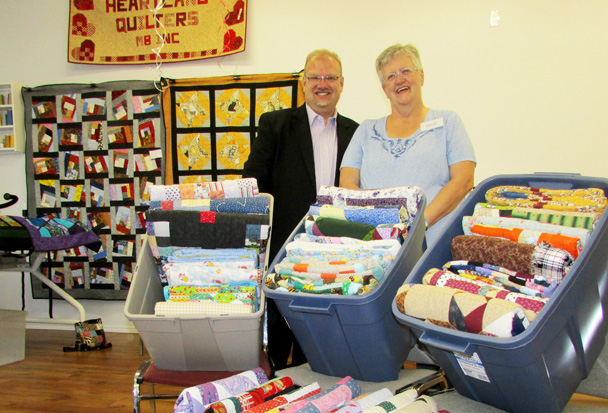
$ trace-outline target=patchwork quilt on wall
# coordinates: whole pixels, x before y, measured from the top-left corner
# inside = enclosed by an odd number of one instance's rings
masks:
[[[26,165],[28,192],[28,216],[33,217],[46,215],[65,218],[74,218],[93,229],[102,238],[103,246],[97,254],[83,247],[51,252],[49,261],[43,264],[42,271],[77,299],[126,299],[140,243],[140,236],[145,233],[144,213],[149,205],[148,187],[151,183],[162,184],[164,165],[164,132],[161,117],[160,93],[151,81],[121,81],[96,84],[68,84],[23,88],[26,131]],[[32,280],[33,298],[47,298],[49,290],[37,280]]]
[[[166,151],[167,169],[165,179],[166,184],[217,181],[239,178],[255,137],[260,116],[265,112],[298,106],[304,102],[303,92],[298,74],[285,73],[279,74],[216,77],[196,79],[163,79],[164,85],[162,97],[166,137]]]

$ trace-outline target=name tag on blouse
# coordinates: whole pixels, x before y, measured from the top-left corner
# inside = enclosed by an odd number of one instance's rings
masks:
[[[425,122],[421,123],[420,127],[421,131],[426,131],[438,128],[444,126],[444,121],[443,117],[435,119]]]

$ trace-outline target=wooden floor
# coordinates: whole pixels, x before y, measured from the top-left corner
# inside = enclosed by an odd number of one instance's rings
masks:
[[[148,358],[148,354],[140,355],[140,342],[138,334],[107,333],[107,340],[112,343],[112,348],[98,351],[82,352],[63,352],[63,347],[70,347],[74,345],[75,333],[68,331],[28,329],[26,333],[26,359],[0,367],[0,412],[109,412],[113,411],[128,412],[133,411],[133,377],[142,360]],[[568,406],[585,406],[608,407],[606,400],[574,395]],[[156,402],[157,412],[173,412],[173,401],[160,400]],[[179,393],[181,389],[157,386],[156,393]],[[141,412],[150,412],[150,401],[142,402]]]

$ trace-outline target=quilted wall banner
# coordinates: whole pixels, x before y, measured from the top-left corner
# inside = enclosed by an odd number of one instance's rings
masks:
[[[46,216],[75,218],[95,231],[101,238],[103,245],[98,254],[84,248],[51,252],[50,259],[43,263],[41,271],[77,299],[125,299],[129,288],[137,255],[145,229],[144,215],[149,203],[149,188],[151,184],[161,184],[164,168],[164,128],[161,116],[161,94],[150,81],[120,81],[92,85],[76,84],[54,85],[22,89],[25,110],[28,213],[29,217]],[[32,279],[33,298],[48,298],[49,290],[38,280]]]
[[[186,61],[211,58],[245,51],[247,4],[247,0],[71,0],[68,45],[68,62],[87,64],[139,64]]]
[[[248,157],[256,134],[259,118],[264,112],[299,106],[304,102],[303,92],[298,73],[212,77],[196,79],[163,79],[163,111],[166,134],[166,165],[165,184],[206,182],[240,178],[244,164]]]

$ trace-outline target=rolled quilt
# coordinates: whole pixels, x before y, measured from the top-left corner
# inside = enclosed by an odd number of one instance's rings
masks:
[[[241,303],[225,303],[198,301],[172,302],[165,301],[155,303],[154,315],[171,316],[194,314],[197,315],[204,314],[223,315],[246,314],[251,314],[255,311],[251,304]]]
[[[520,243],[499,238],[480,236],[460,235],[453,238],[451,245],[452,259],[485,263],[506,268],[517,273],[517,276],[524,278],[532,278],[538,276],[551,278],[559,284],[563,278],[567,274],[574,262],[573,256],[566,251],[552,247],[545,243],[536,245]]]
[[[151,201],[170,201],[190,199],[204,199],[209,198],[209,193],[218,191],[223,192],[225,198],[236,198],[251,197],[259,194],[257,182],[256,178],[242,178],[244,179],[229,180],[214,182],[188,183],[169,185],[158,185],[152,184],[149,189]]]
[[[211,382],[184,389],[179,396],[174,406],[174,412],[179,413],[202,413],[211,404],[223,399],[234,396],[255,388],[267,382],[268,378],[262,368],[257,368],[243,372],[228,378]]]
[[[473,279],[491,284],[500,286],[512,292],[518,292],[529,296],[545,298],[550,298],[557,287],[557,283],[544,277],[536,276],[533,278],[526,278],[518,277],[516,272],[498,266],[494,266],[490,264],[471,261],[451,261],[443,265],[442,270],[458,274],[466,278]]]
[[[393,206],[398,205],[405,206],[413,219],[419,202],[422,198],[423,192],[421,188],[416,186],[408,186],[368,190],[355,190],[331,186],[321,186],[317,194],[317,202],[320,203],[347,206],[345,205],[364,206]]]
[[[513,207],[493,205],[488,203],[477,203],[474,209],[473,216],[483,216],[506,217],[523,219],[560,225],[568,227],[581,228],[592,230],[594,229],[600,217],[598,213],[570,211],[560,211],[545,209],[522,207]]]
[[[421,395],[412,403],[394,411],[393,413],[439,413],[444,411],[439,409],[437,403],[434,398],[426,395]]]
[[[565,211],[592,212],[602,213],[606,207],[607,199],[603,190],[596,188],[587,188],[567,190],[558,190],[520,186],[499,186],[486,191],[486,198],[487,202],[495,205],[510,206],[516,207],[517,206]]]
[[[400,409],[404,409],[412,405],[419,397],[417,391],[414,389],[410,389],[400,393],[399,393],[380,403],[364,411],[367,413],[388,413],[398,411],[403,411]],[[426,411],[432,411],[431,409]]]
[[[277,410],[282,407],[288,405],[286,404],[303,400],[318,394],[322,391],[318,383],[316,382],[300,388],[292,392],[272,398],[258,405],[244,411],[241,413],[265,413],[275,409]]]
[[[504,338],[513,337],[523,332],[529,326],[529,322],[521,305],[498,298],[490,298],[447,287],[417,284],[404,284],[397,292],[396,303],[398,308],[402,313],[440,325],[461,331]]]
[[[441,287],[448,287],[491,298],[499,298],[514,302],[522,306],[528,319],[532,321],[543,308],[548,300],[544,298],[534,297],[519,293],[507,291],[505,289],[492,286],[484,282],[466,278],[456,274],[436,269],[430,269],[423,277],[423,284]]]
[[[329,413],[329,411],[344,404],[357,397],[361,394],[360,384],[349,375],[338,382],[329,389],[302,401],[294,403],[281,412],[284,413],[294,413],[298,412],[305,413]]]
[[[289,377],[281,377],[269,381],[256,388],[232,397],[227,398],[216,402],[212,404],[207,408],[206,413],[239,413],[261,404],[273,396],[293,386],[293,380]]]
[[[586,244],[590,234],[589,230],[582,228],[566,227],[559,225],[514,218],[494,217],[487,217],[463,216],[462,221],[463,233],[466,235],[481,235],[505,238],[513,241],[531,244],[537,244],[541,242],[549,242],[552,246],[566,250],[576,257]]]
[[[355,399],[336,410],[332,413],[360,413],[369,409],[377,405],[390,399],[393,395],[391,391],[387,388],[383,388],[372,393],[371,394],[363,395]]]
[[[220,267],[211,267],[199,266],[197,263],[168,263],[163,265],[163,271],[167,278],[169,286],[183,285],[200,286],[210,284],[216,284],[235,283],[247,281],[260,282],[261,272],[256,269],[247,269]]]

